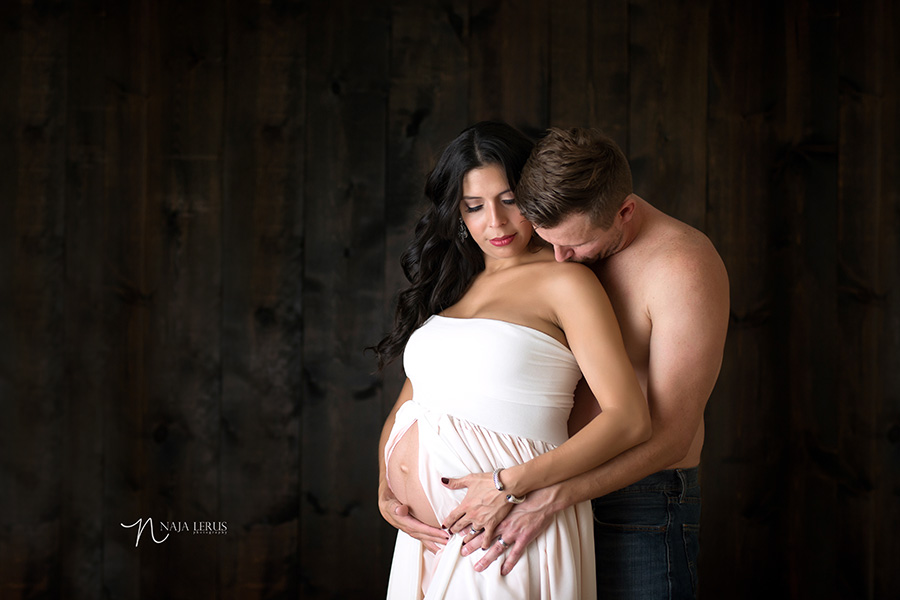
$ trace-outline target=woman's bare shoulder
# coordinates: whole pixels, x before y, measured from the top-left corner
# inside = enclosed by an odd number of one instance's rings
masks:
[[[582,305],[586,302],[592,304],[606,295],[602,285],[592,270],[587,266],[579,263],[569,262],[563,263],[551,262],[534,266],[527,276],[529,295],[534,303],[546,306],[550,314],[556,315],[553,322],[559,322],[559,316],[568,309]]]
[[[583,264],[574,262],[566,262],[560,263],[554,261],[536,264],[534,274],[542,280],[554,285],[566,284],[573,285],[582,285],[586,283],[595,284],[599,285],[599,281],[593,271],[587,266]]]

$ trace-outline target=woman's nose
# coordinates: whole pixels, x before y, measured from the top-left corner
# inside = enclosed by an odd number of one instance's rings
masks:
[[[496,227],[504,224],[507,220],[505,212],[503,209],[502,205],[498,205],[497,203],[492,203],[490,207],[491,226]]]

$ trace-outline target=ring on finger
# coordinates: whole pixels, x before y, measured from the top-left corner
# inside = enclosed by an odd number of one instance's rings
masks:
[[[498,543],[503,546],[504,549],[508,549],[511,545],[512,544],[508,543],[501,538],[503,537],[498,537]]]
[[[479,531],[473,526],[470,526],[470,534],[474,535],[478,534]]]

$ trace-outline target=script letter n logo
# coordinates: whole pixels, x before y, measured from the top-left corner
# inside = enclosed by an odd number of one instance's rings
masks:
[[[165,541],[169,536],[168,532],[162,540],[156,540],[152,525],[152,518],[147,518],[146,521],[142,518],[130,525],[125,525],[123,522],[119,524],[124,528],[131,528],[137,526],[138,530],[136,538],[135,547],[138,547],[139,542],[144,529],[148,524],[151,525],[151,537],[155,543],[159,544]]]

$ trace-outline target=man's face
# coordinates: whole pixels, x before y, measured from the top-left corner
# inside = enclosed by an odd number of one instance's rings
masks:
[[[541,238],[553,245],[556,261],[561,262],[577,262],[585,264],[591,264],[616,252],[620,246],[623,236],[623,232],[617,221],[606,231],[592,224],[590,218],[584,214],[573,214],[566,218],[557,226],[549,228],[536,228],[535,230]]]

